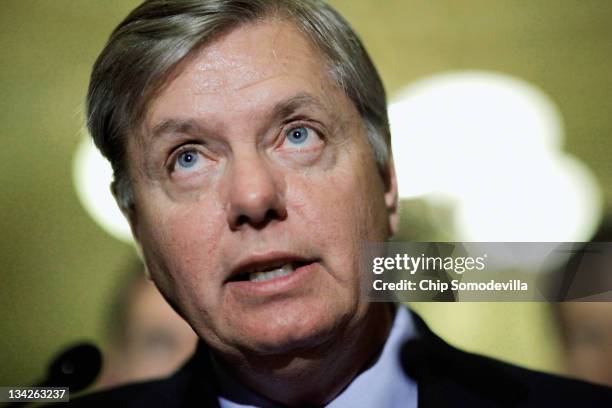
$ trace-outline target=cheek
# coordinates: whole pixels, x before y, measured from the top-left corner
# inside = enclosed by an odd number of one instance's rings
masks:
[[[299,183],[288,181],[287,186],[298,185],[294,194],[300,209],[309,214],[310,221],[315,221],[314,226],[326,230],[327,235],[340,236],[346,235],[358,240],[383,240],[387,239],[386,226],[386,217],[387,213],[384,197],[384,189],[383,182],[369,150],[357,149],[347,152],[348,158],[344,161],[339,161],[335,169],[319,174],[315,177],[301,179]]]
[[[384,189],[377,169],[367,150],[365,155],[354,151],[347,161],[338,163],[337,167],[330,171],[316,175],[312,173],[306,177],[301,176],[287,181],[288,189],[288,200],[302,228],[301,232],[309,231],[308,239],[331,255],[327,261],[334,264],[337,269],[344,271],[355,268],[358,264],[362,243],[369,241],[383,241],[388,237],[387,228],[386,209],[384,199]]]
[[[225,219],[220,206],[211,201],[205,202],[195,201],[188,203],[166,203],[143,212],[141,236],[143,238],[141,245],[151,273],[167,297],[178,300],[198,299],[199,296],[185,296],[184,294],[196,292],[201,288],[214,287],[214,285],[205,285],[206,281],[216,280],[221,274],[219,248],[222,244],[224,223],[220,221]],[[178,302],[179,307],[184,307]]]

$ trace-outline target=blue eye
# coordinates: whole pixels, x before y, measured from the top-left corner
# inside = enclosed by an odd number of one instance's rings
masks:
[[[297,127],[289,130],[286,135],[288,141],[295,144],[302,144],[307,140],[309,136],[309,132],[307,128],[303,127]]]
[[[198,157],[197,153],[196,153],[192,151],[185,151],[178,156],[177,160],[177,164],[181,167],[187,169],[192,167],[197,163],[199,158]]]

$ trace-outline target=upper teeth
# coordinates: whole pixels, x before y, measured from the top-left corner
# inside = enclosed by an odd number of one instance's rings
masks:
[[[273,269],[268,271],[263,271],[253,272],[249,274],[249,280],[253,282],[257,282],[266,281],[278,277],[287,275],[294,271],[294,267],[290,264],[286,264],[281,267]]]

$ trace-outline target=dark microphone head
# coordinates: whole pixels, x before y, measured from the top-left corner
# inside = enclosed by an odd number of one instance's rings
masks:
[[[91,344],[86,343],[82,343],[67,349],[54,359],[50,365],[48,370],[47,377],[42,384],[53,387],[69,387],[71,392],[77,392],[87,387],[95,380],[101,369],[102,365],[102,357],[101,353],[97,347]]]

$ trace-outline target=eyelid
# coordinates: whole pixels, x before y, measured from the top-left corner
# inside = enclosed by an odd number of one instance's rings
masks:
[[[296,127],[305,126],[311,127],[319,132],[321,132],[319,128],[323,126],[320,122],[314,120],[307,116],[301,115],[297,115],[288,118],[282,122],[283,129],[287,130]]]

